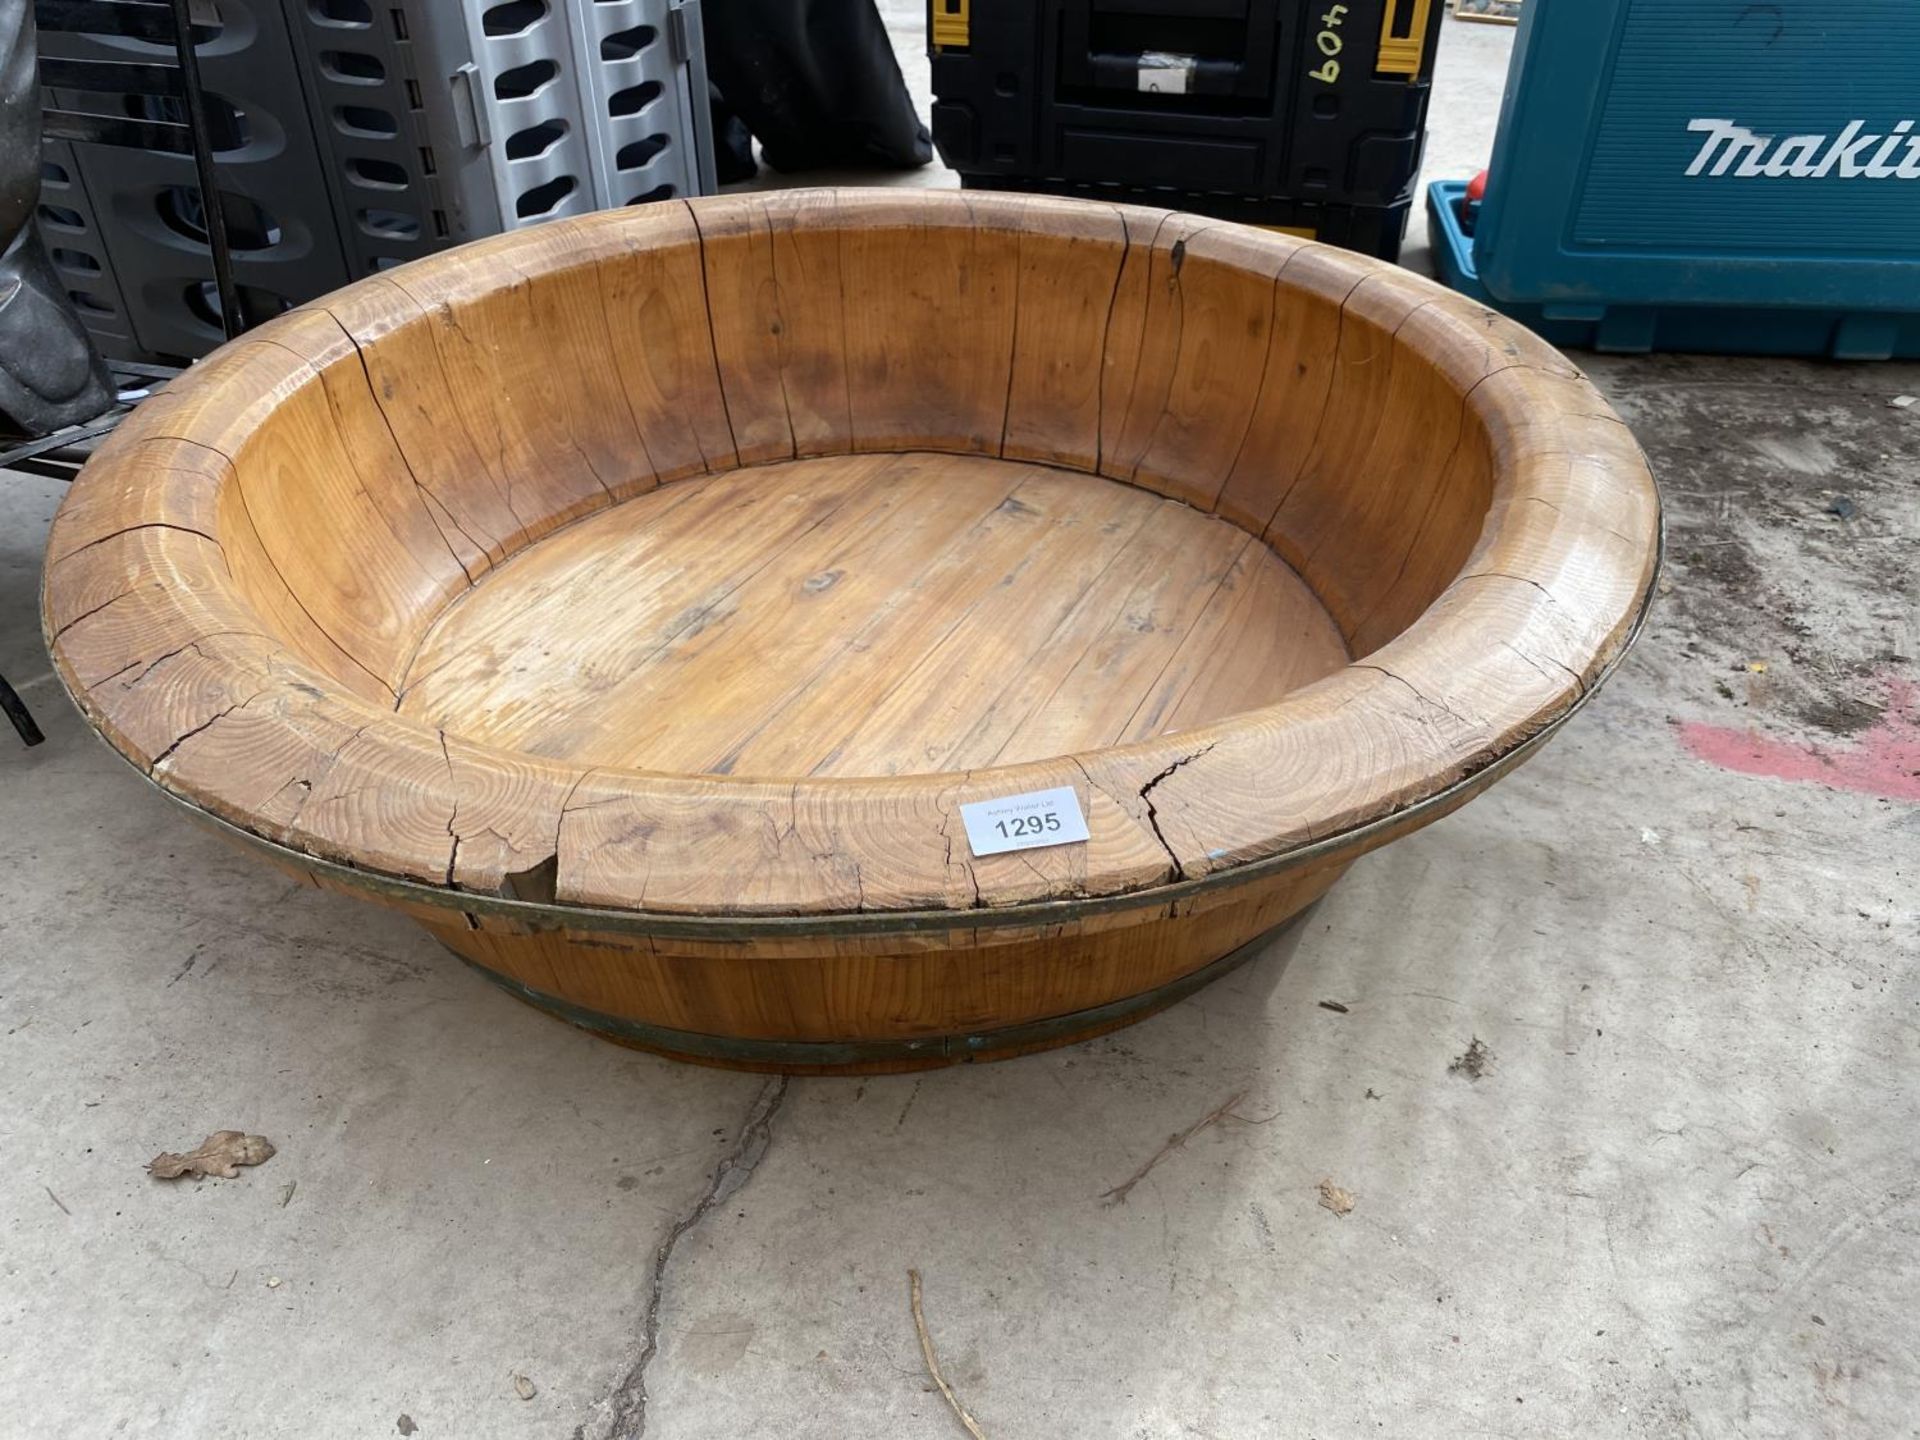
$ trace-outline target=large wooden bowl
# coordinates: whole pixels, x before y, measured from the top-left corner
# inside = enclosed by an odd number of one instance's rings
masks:
[[[1657,493],[1632,436],[1575,368],[1517,326],[1395,268],[1313,244],[1169,213],[986,195],[798,193],[666,204],[556,224],[467,247],[355,285],[233,342],[136,412],[75,483],[51,533],[44,615],[58,670],[92,724],[163,791],[300,876],[401,909],[521,997],[619,1039],[699,1060],[783,1068],[890,1069],[1018,1052],[1119,1025],[1194,988],[1327,889],[1355,856],[1452,809],[1537,747],[1618,660],[1642,616],[1657,565]],[[1075,793],[1087,841],[976,856],[960,824],[960,804],[1064,786]]]

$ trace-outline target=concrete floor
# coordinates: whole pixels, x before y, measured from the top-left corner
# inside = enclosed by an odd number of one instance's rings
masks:
[[[0,488],[0,659],[50,733],[39,749],[0,747],[0,1434],[26,1436],[960,1436],[925,1375],[908,1305],[908,1267],[924,1274],[926,1319],[952,1382],[989,1436],[1920,1436],[1920,954],[1913,879],[1920,850],[1920,736],[1912,550],[1920,528],[1920,412],[1887,401],[1920,391],[1920,369],[1666,359],[1593,363],[1652,454],[1669,499],[1670,586],[1642,643],[1601,697],[1537,760],[1453,817],[1366,860],[1262,960],[1152,1021],[1074,1050],[914,1078],[782,1082],[689,1068],[621,1050],[539,1016],[474,978],[398,918],[293,886],[193,827],[88,735],[50,680],[34,617],[40,545],[60,487],[16,476]],[[1467,174],[1485,151],[1509,32],[1447,24],[1432,168]],[[279,1154],[236,1180],[160,1184],[141,1165],[225,1126],[268,1134]],[[1235,1096],[1230,1115],[1169,1154],[1119,1205],[1101,1199],[1179,1133]],[[1317,1203],[1323,1177],[1357,1197],[1344,1219]],[[1492,1057],[1479,1080],[1454,1065],[1476,1038]]]

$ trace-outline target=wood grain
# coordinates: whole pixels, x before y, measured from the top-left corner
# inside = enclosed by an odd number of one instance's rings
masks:
[[[983,194],[793,192],[644,207],[515,232],[359,283],[249,332],[140,407],[89,463],[51,528],[42,612],[57,671],[93,725],[158,786],[320,884],[375,893],[503,975],[637,1022],[773,1039],[942,1034],[1071,1012],[1187,974],[1289,912],[1354,854],[1465,800],[1581,704],[1633,637],[1655,580],[1659,501],[1639,447],[1574,365],[1499,316],[1404,273],[1336,250],[1167,212]],[[961,803],[1064,785],[1087,814],[1088,843],[980,858],[965,844]],[[672,925],[724,919],[733,939],[701,949]],[[573,924],[589,908],[632,926]]]
[[[1240,530],[1137,490],[1001,460],[912,453],[809,461],[667,487],[569,529],[496,570],[441,616],[418,650],[398,710],[437,729],[501,749],[590,764],[700,774],[861,776],[936,772],[1068,754],[1160,734],[1175,711],[1186,725],[1260,707],[1346,663],[1338,632],[1304,585]],[[590,608],[593,626],[569,623]]]

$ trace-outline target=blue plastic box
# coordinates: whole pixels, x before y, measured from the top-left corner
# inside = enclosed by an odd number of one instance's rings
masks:
[[[1693,350],[1867,358],[1920,357],[1920,0],[1528,0],[1522,14],[1484,199],[1468,235],[1459,212],[1465,185],[1438,181],[1427,190],[1435,261],[1443,281],[1530,325],[1554,343],[1614,351]]]

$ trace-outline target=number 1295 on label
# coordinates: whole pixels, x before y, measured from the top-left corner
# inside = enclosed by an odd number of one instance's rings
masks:
[[[1004,838],[1016,839],[1039,835],[1049,832],[1058,832],[1062,827],[1058,813],[1049,812],[1043,815],[1015,816],[994,822],[994,828]]]
[[[1076,791],[1069,786],[964,804],[960,808],[971,852],[976,856],[1087,841],[1089,834]]]

